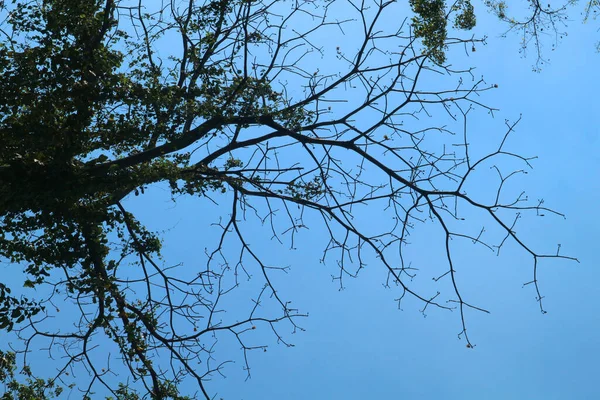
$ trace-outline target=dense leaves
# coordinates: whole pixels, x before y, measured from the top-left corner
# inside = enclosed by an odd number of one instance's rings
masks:
[[[422,38],[426,51],[430,52],[432,59],[441,64],[445,62],[446,39],[448,32],[448,21],[452,14],[454,19],[454,27],[464,30],[470,30],[476,25],[476,19],[473,6],[470,0],[464,0],[454,1],[449,10],[445,0],[410,0],[410,4],[416,15],[412,20],[415,37]]]

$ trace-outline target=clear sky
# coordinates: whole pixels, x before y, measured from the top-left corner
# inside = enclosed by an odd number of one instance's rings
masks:
[[[255,222],[243,225],[257,251],[290,267],[290,271],[275,278],[278,290],[308,317],[298,321],[304,331],[281,330],[294,348],[279,344],[260,325],[251,339],[269,346],[267,351],[250,351],[251,378],[247,380],[239,345],[226,339],[219,343],[217,356],[235,360],[208,384],[208,391],[225,400],[278,399],[535,399],[599,399],[600,318],[599,261],[596,242],[600,236],[600,114],[598,102],[600,54],[595,52],[595,44],[600,38],[597,22],[583,25],[575,17],[557,50],[547,53],[551,60],[539,74],[532,71],[533,58],[520,58],[516,35],[501,38],[502,26],[491,16],[480,13],[475,35],[488,35],[487,44],[469,53],[468,65],[476,67],[474,74],[500,86],[485,97],[485,103],[499,109],[494,118],[475,118],[470,127],[471,143],[494,144],[504,131],[504,120],[522,119],[510,141],[510,148],[526,156],[538,156],[528,174],[515,179],[514,190],[525,189],[532,200],[544,198],[545,205],[566,214],[566,220],[559,217],[525,218],[516,230],[536,251],[553,252],[560,243],[561,253],[579,258],[580,263],[557,260],[542,261],[538,273],[547,314],[541,314],[533,288],[522,284],[531,280],[532,260],[522,249],[508,243],[499,257],[476,246],[460,245],[455,255],[461,286],[471,302],[492,313],[467,312],[469,336],[476,347],[469,350],[457,336],[461,329],[459,313],[432,309],[420,313],[423,304],[408,299],[399,311],[396,301],[399,291],[382,287],[387,273],[374,258],[356,279],[346,279],[344,291],[330,277],[337,272],[334,263],[320,264],[325,235],[316,228],[299,233],[294,251],[269,239],[269,232]],[[193,271],[204,263],[204,249],[219,236],[218,215],[228,216],[228,209],[204,199],[179,198],[177,203],[170,202],[168,192],[159,186],[147,190],[146,196],[128,198],[124,205],[153,230],[166,230],[163,253],[166,264],[180,263]],[[416,226],[410,250],[420,269],[419,276],[429,281],[438,266],[445,267],[443,253],[438,230]],[[241,287],[230,304],[247,307],[254,294]],[[377,229],[381,210],[371,207],[362,212]],[[448,53],[449,60],[465,61],[464,52]],[[390,21],[403,19],[388,15]]]
[[[246,373],[234,343],[229,350],[236,362],[225,369],[226,380],[218,376],[207,386],[220,398],[237,399],[600,399],[600,387],[596,384],[600,354],[600,297],[597,285],[600,280],[598,247],[596,242],[600,236],[600,179],[600,114],[596,97],[600,90],[597,75],[600,57],[593,49],[599,37],[594,24],[582,25],[575,19],[556,51],[547,53],[551,61],[539,74],[532,71],[533,58],[521,58],[518,52],[518,36],[501,37],[501,27],[494,18],[480,13],[476,33],[488,35],[487,45],[470,54],[469,64],[476,67],[475,73],[500,86],[485,101],[500,110],[493,119],[478,119],[472,129],[472,142],[488,140],[486,135],[501,135],[504,120],[524,116],[510,145],[524,155],[537,155],[533,170],[517,181],[533,199],[544,199],[546,205],[565,213],[567,218],[527,218],[516,229],[536,250],[552,252],[560,242],[561,253],[577,257],[581,262],[545,261],[540,266],[539,281],[548,314],[541,314],[532,287],[522,285],[531,279],[531,258],[516,246],[508,245],[499,257],[465,245],[457,256],[463,269],[462,285],[475,304],[490,310],[491,314],[468,312],[469,334],[476,348],[470,351],[456,335],[461,331],[459,313],[429,310],[425,318],[419,311],[423,305],[408,301],[400,312],[394,300],[399,293],[381,286],[386,276],[374,259],[356,280],[346,280],[343,292],[331,278],[336,268],[318,263],[322,244],[319,231],[300,235],[295,252],[268,243],[256,242],[257,250],[278,251],[292,269],[278,283],[280,291],[310,317],[299,322],[305,331],[286,336],[296,347],[290,348],[271,342],[267,352],[250,352],[251,379],[244,381]],[[154,195],[166,201],[138,207],[140,220],[165,228],[174,227],[165,243],[165,256],[193,265],[203,235],[211,235],[206,223],[215,220],[209,205],[200,209],[184,200],[175,207],[157,188]],[[420,235],[417,227],[413,241],[413,254],[422,254],[421,272],[427,276],[428,263],[444,262],[430,248],[427,227]],[[378,209],[367,211],[374,224],[378,224]],[[449,59],[464,56],[450,53]]]

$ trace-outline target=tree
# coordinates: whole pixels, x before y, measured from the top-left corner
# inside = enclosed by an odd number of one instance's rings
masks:
[[[547,258],[573,258],[534,250],[517,235],[515,227],[524,214],[560,214],[539,203],[530,203],[524,193],[510,191],[506,182],[530,166],[530,159],[510,149],[509,139],[517,122],[507,122],[495,148],[484,155],[473,146],[467,123],[476,112],[494,113],[481,99],[498,86],[475,77],[472,68],[454,68],[447,60],[453,48],[473,50],[483,39],[461,37],[476,24],[471,2],[410,1],[414,16],[399,23],[396,15],[409,15],[405,6],[394,2],[272,1],[223,0],[200,2],[150,2],[53,0],[1,4],[3,40],[0,44],[0,94],[0,256],[23,271],[23,281],[0,284],[0,327],[22,341],[0,353],[0,378],[17,398],[58,397],[65,386],[82,391],[85,399],[101,392],[118,399],[184,399],[179,387],[190,380],[207,399],[206,380],[222,371],[229,359],[220,359],[213,346],[224,335],[238,342],[247,368],[250,351],[267,349],[266,344],[250,344],[254,329],[267,327],[277,341],[288,344],[284,331],[300,329],[299,320],[306,315],[293,307],[273,282],[289,261],[273,267],[252,245],[244,224],[262,223],[277,241],[295,248],[297,236],[308,226],[327,232],[322,261],[335,264],[340,287],[370,262],[387,271],[386,285],[398,292],[399,299],[416,298],[424,308],[458,309],[465,346],[474,347],[467,333],[467,310],[486,311],[462,297],[455,275],[452,241],[464,239],[498,252],[506,241],[513,241],[532,258],[532,286],[544,312],[537,276],[537,265]],[[222,229],[215,246],[205,251],[201,268],[177,268],[176,261],[161,259],[161,235],[148,229],[127,206],[127,198],[142,196],[151,185],[167,189],[175,202],[190,196],[203,205],[211,201],[221,206],[222,215],[213,220]],[[442,231],[447,265],[432,284],[446,285],[450,292],[415,286],[407,239],[416,226],[429,222]],[[30,365],[30,351],[46,347],[56,360],[55,371],[43,378]],[[257,290],[248,308],[232,310],[233,318],[222,315],[228,300],[244,286]],[[498,174],[484,192],[473,184],[484,167]],[[364,207],[381,209],[381,225],[364,221]],[[24,384],[14,373],[18,364],[27,378]],[[504,19],[500,2],[492,4]]]
[[[536,58],[533,71],[539,71],[548,59],[544,52],[544,41],[551,41],[551,50],[555,49],[563,37],[567,35],[568,24],[571,20],[570,12],[578,2],[573,1],[553,3],[536,0],[528,1],[526,7],[522,7],[515,12],[509,8],[507,2],[495,0],[485,0],[485,6],[507,26],[507,33],[512,32],[518,33],[520,37],[520,53],[525,54],[531,46]],[[597,19],[600,8],[600,2],[596,0],[590,0],[585,3],[580,11],[583,24]],[[596,50],[600,50],[600,42],[598,42]]]

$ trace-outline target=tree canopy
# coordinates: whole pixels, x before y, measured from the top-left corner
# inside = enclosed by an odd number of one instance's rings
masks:
[[[254,247],[244,224],[260,227],[289,249],[304,246],[294,238],[306,227],[327,233],[321,261],[336,267],[340,287],[369,263],[383,269],[385,283],[402,298],[414,298],[426,308],[457,309],[466,347],[475,346],[467,333],[467,311],[487,312],[463,297],[455,276],[452,240],[467,240],[496,252],[509,240],[532,258],[532,286],[543,312],[536,267],[547,258],[571,259],[551,247],[543,251],[531,247],[516,233],[515,226],[524,215],[561,214],[508,189],[505,183],[530,166],[531,159],[510,148],[509,139],[518,121],[506,122],[493,150],[484,154],[472,149],[479,138],[470,136],[468,122],[474,113],[495,113],[482,99],[498,86],[476,77],[471,67],[451,64],[453,49],[472,51],[486,39],[471,37],[476,8],[470,1],[410,0],[408,6],[397,2],[220,0],[155,2],[50,0],[0,2],[0,257],[23,274],[0,283],[0,328],[13,347],[0,349],[0,379],[8,390],[3,398],[54,398],[66,390],[79,390],[86,399],[97,393],[120,399],[185,399],[197,394],[181,392],[182,384],[192,382],[200,395],[211,398],[204,383],[228,365],[212,348],[221,336],[233,337],[247,368],[251,351],[267,349],[267,344],[250,344],[253,331],[266,326],[276,341],[289,344],[285,331],[300,329],[305,312],[293,307],[273,282],[273,276],[286,271],[289,260],[273,266]],[[199,214],[213,201],[223,213],[213,219],[221,231],[214,247],[198,252],[199,264],[192,268],[161,257],[161,233],[150,230],[127,206],[127,198],[148,196],[144,191],[156,185],[168,191],[174,202],[189,196],[197,200]],[[513,17],[505,2],[486,1],[484,5],[523,37],[523,48],[534,48],[538,64],[544,60],[541,32],[545,29],[558,36],[568,8],[528,1],[523,20]],[[410,233],[424,223],[432,223],[444,232],[439,244],[448,257],[446,266],[430,286],[418,285],[408,250]],[[248,308],[233,310],[231,319],[222,313],[228,301],[250,279],[255,290]],[[32,350],[47,347],[55,357],[54,370],[37,371],[30,361]],[[364,208],[381,210],[381,224],[364,221]],[[484,168],[496,174],[484,188],[478,187],[478,174]],[[589,20],[600,4],[593,0],[586,5],[584,18]]]

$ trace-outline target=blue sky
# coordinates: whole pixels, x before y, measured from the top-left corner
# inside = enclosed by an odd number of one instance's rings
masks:
[[[509,146],[525,155],[538,156],[528,174],[517,179],[515,188],[525,188],[532,199],[545,199],[545,204],[566,214],[566,221],[559,217],[527,218],[516,229],[536,250],[552,252],[561,244],[561,253],[577,257],[581,263],[547,260],[540,263],[539,278],[547,314],[541,315],[533,287],[522,285],[531,279],[531,257],[510,243],[499,257],[472,246],[461,246],[456,255],[460,267],[462,287],[475,304],[490,310],[491,314],[467,313],[469,334],[476,348],[470,351],[457,336],[461,329],[458,313],[429,309],[425,318],[420,311],[422,305],[408,300],[400,312],[394,300],[399,293],[381,286],[386,276],[374,259],[356,280],[346,280],[343,292],[331,278],[336,268],[318,263],[323,244],[318,230],[300,234],[296,252],[256,239],[256,248],[286,261],[292,269],[277,282],[280,291],[310,317],[299,322],[305,331],[286,336],[294,345],[293,349],[270,342],[267,352],[250,352],[251,379],[244,381],[246,373],[234,343],[224,343],[222,352],[230,352],[236,362],[224,370],[226,378],[217,377],[207,386],[221,399],[399,399],[599,399],[600,391],[596,383],[600,350],[598,335],[600,320],[597,284],[600,278],[596,240],[600,235],[599,127],[600,119],[596,97],[600,87],[596,73],[600,60],[593,47],[599,36],[593,24],[581,25],[577,19],[570,24],[568,37],[564,38],[540,74],[532,72],[533,58],[520,58],[516,35],[501,38],[502,28],[493,17],[481,14],[476,33],[488,35],[487,46],[479,45],[468,61],[488,82],[500,85],[485,101],[499,110],[494,119],[478,118],[472,122],[472,142],[484,143],[502,133],[504,119],[514,120],[523,115]],[[184,200],[175,207],[158,188],[152,195],[161,200],[151,206],[139,206],[139,218],[162,228],[175,226],[165,243],[165,256],[190,264],[197,262],[194,252],[212,232],[207,226],[218,207],[198,207]],[[432,248],[430,227],[416,228],[411,251],[418,256],[423,274],[444,260]],[[378,210],[373,208],[364,214],[378,224]],[[464,61],[464,55],[450,52],[449,58]],[[248,233],[261,227],[249,225]]]
[[[547,314],[541,315],[533,288],[522,284],[531,280],[532,258],[512,243],[503,248],[500,258],[479,247],[459,244],[455,253],[461,285],[468,300],[492,313],[467,312],[469,336],[477,348],[468,350],[457,335],[461,330],[459,313],[428,308],[425,316],[420,311],[423,305],[409,298],[399,311],[396,301],[398,290],[384,288],[385,270],[372,258],[357,279],[346,279],[344,291],[330,277],[337,272],[334,263],[319,263],[326,236],[316,227],[299,232],[293,252],[269,238],[270,233],[254,221],[242,225],[255,247],[270,262],[281,262],[291,270],[274,278],[280,292],[309,317],[298,321],[304,331],[281,330],[294,347],[278,344],[260,325],[250,340],[269,345],[267,351],[250,351],[251,380],[247,378],[238,344],[224,339],[219,343],[217,357],[236,360],[222,371],[227,378],[216,376],[208,385],[208,390],[227,400],[248,399],[590,399],[600,398],[600,390],[596,383],[600,350],[600,320],[597,284],[600,280],[596,241],[600,236],[600,179],[600,114],[596,97],[600,87],[596,77],[600,56],[593,51],[599,36],[594,24],[582,25],[575,19],[557,50],[547,54],[552,58],[539,74],[531,71],[533,59],[519,57],[517,36],[500,37],[502,28],[493,17],[480,13],[476,35],[488,35],[487,46],[481,46],[465,60],[464,52],[448,53],[449,60],[476,67],[475,74],[500,87],[485,96],[485,102],[499,110],[493,119],[484,114],[470,121],[471,142],[484,147],[496,142],[503,132],[505,119],[522,119],[510,141],[510,148],[529,156],[538,156],[531,172],[514,180],[514,190],[526,189],[531,199],[544,199],[547,206],[565,213],[566,217],[525,218],[517,227],[517,231],[535,250],[553,252],[560,243],[561,253],[577,257],[581,263],[547,259],[540,264],[539,279]],[[227,216],[227,205],[215,205],[207,200],[181,198],[174,204],[163,186],[148,189],[146,196],[128,198],[126,206],[153,229],[165,230],[164,258],[166,264],[180,263],[190,271],[204,264],[204,251],[218,236],[218,215]],[[428,282],[437,268],[445,267],[439,232],[428,224],[414,229],[410,251],[422,277]],[[236,307],[247,307],[254,294],[249,288],[241,287],[229,304],[234,315]],[[362,212],[361,218],[369,220],[374,228],[382,227],[381,210],[371,206]],[[390,23],[401,19],[389,15]]]

